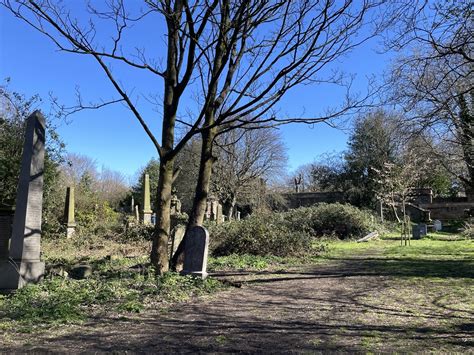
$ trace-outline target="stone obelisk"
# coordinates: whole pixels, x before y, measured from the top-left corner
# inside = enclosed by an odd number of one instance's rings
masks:
[[[143,224],[151,224],[151,218],[152,212],[151,208],[150,191],[149,175],[145,174],[144,178],[143,189],[143,208],[142,212],[143,220]]]
[[[67,238],[71,238],[74,236],[76,227],[75,218],[75,206],[74,187],[68,187],[67,190],[66,194],[66,198],[65,215],[67,232],[66,233]]]
[[[0,265],[0,290],[5,292],[20,288],[29,283],[37,282],[44,276],[45,265],[40,260],[40,249],[43,193],[44,160],[45,150],[45,121],[43,115],[38,111],[36,111],[27,118],[24,146],[22,157],[19,181],[16,200],[16,206],[12,229],[12,233],[9,254],[9,259]]]

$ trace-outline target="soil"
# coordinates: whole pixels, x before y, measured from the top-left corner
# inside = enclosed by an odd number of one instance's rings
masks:
[[[376,267],[372,258],[357,258],[350,260],[335,260],[322,264],[269,273],[224,273],[213,276],[232,280],[233,287],[208,297],[202,297],[159,311],[150,309],[138,315],[122,317],[100,317],[82,325],[57,327],[41,334],[20,334],[1,340],[4,344],[0,351],[73,352],[204,353],[274,353],[357,352],[473,352],[474,342],[473,338],[474,324],[472,309],[449,299],[449,287],[438,285],[436,279],[393,274]],[[385,264],[397,261],[384,259]],[[452,278],[453,286],[458,281]]]

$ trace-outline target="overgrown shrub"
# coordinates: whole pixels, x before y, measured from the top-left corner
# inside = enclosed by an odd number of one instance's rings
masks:
[[[246,219],[239,222],[235,221],[217,225],[210,226],[211,240],[211,250],[215,256],[221,256],[234,254],[269,255],[283,256],[303,254],[307,252],[311,249],[311,239],[309,235],[298,231],[296,232],[288,228],[281,220],[279,214],[270,214],[254,215]]]
[[[313,250],[312,243],[315,238],[332,237],[342,239],[362,237],[372,231],[382,229],[375,221],[375,218],[370,213],[349,205],[336,203],[332,204],[321,204],[316,206],[296,209],[286,212],[255,215],[241,221],[233,221],[219,225],[209,224],[211,239],[211,250],[214,256],[221,256],[233,254],[240,254],[287,256],[305,254]]]
[[[282,214],[283,223],[287,224],[287,228],[297,231],[308,233],[314,237],[333,236],[340,239],[357,238],[361,237],[373,231],[381,228],[372,214],[368,212],[347,204],[333,203],[329,204],[323,203],[315,206],[291,210]]]

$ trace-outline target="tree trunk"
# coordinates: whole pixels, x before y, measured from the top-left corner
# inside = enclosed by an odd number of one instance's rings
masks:
[[[206,211],[208,194],[214,159],[212,152],[212,146],[216,133],[216,129],[214,128],[203,132],[202,137],[202,145],[198,181],[196,187],[191,214],[187,226],[187,230],[194,226],[198,226],[203,224],[204,216]],[[172,270],[176,270],[180,269],[184,261],[184,251],[186,235],[185,236],[177,248],[176,252],[172,258],[171,265]]]
[[[168,245],[170,230],[170,211],[173,171],[174,159],[169,160],[160,160],[160,172],[159,183],[157,191],[157,200],[158,206],[156,206],[156,224],[152,242],[151,259],[152,266],[155,266],[157,274],[161,275],[168,271],[169,266],[168,253]]]

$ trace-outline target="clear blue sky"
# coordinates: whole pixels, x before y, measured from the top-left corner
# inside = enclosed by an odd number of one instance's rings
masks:
[[[0,6],[0,79],[11,77],[10,89],[28,95],[39,94],[46,102],[50,92],[59,99],[60,103],[67,105],[75,104],[75,87],[79,87],[86,100],[93,100],[100,97],[106,99],[115,96],[112,88],[94,61],[88,57],[60,52],[46,37],[16,18]],[[119,104],[98,110],[84,111],[71,116],[68,123],[60,123],[58,132],[66,144],[68,151],[87,155],[97,160],[99,167],[103,165],[121,172],[130,177],[152,157],[157,157],[154,147],[131,113]],[[347,133],[334,129],[322,124],[312,126],[292,125],[281,128],[285,144],[288,149],[290,170],[302,164],[310,162],[321,153],[345,150]],[[294,90],[281,102],[278,108],[282,113],[292,116],[311,115],[322,111],[327,107],[338,103],[340,99],[335,89],[331,87],[304,86]],[[355,89],[365,91],[365,76],[372,74],[380,74],[387,65],[388,56],[376,54],[377,41],[371,41],[353,52],[341,65],[345,71],[357,74],[358,78]],[[161,80],[151,81],[136,75],[132,77],[124,75],[123,79],[138,87],[143,87],[147,90],[160,92],[162,87]],[[159,138],[160,113],[150,110],[146,111],[152,127]],[[146,39],[140,38],[142,45],[153,45]],[[164,34],[159,35],[164,40]]]

